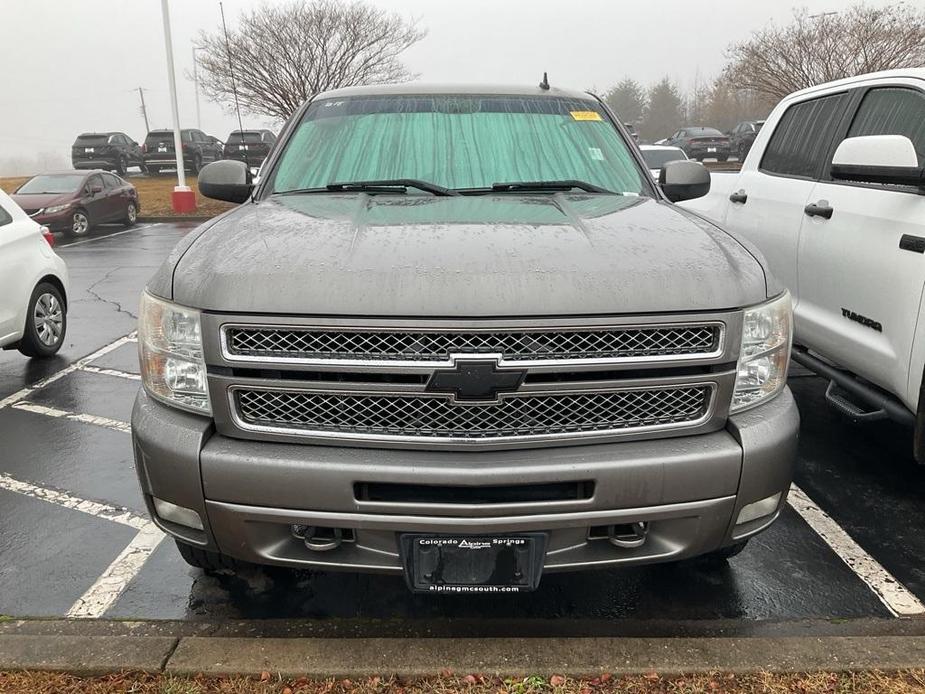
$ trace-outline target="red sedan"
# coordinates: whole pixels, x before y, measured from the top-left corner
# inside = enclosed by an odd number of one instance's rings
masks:
[[[11,196],[22,209],[37,222],[55,231],[63,231],[78,236],[84,235],[97,224],[117,222],[130,226],[135,224],[140,209],[137,191],[133,185],[115,174],[98,170],[85,171],[72,171],[37,175],[27,181]]]

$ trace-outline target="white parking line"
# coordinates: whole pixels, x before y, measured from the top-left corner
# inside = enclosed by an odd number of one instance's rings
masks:
[[[144,529],[151,521],[136,515],[126,508],[83,499],[64,492],[39,486],[18,480],[4,473],[0,473],[0,488],[23,495],[31,497],[66,508],[84,513],[107,520],[123,524],[138,530]]]
[[[113,605],[129,584],[138,574],[149,557],[166,536],[152,523],[148,522],[94,583],[69,609],[66,616],[70,618],[100,618]]]
[[[103,368],[90,365],[82,366],[81,371],[103,375],[112,376],[130,380],[138,381],[142,380],[140,374],[137,374],[109,368]]]
[[[71,412],[30,402],[21,401],[13,404],[11,408],[55,418],[62,418],[78,422],[96,425],[125,433],[131,433],[131,425],[127,422],[90,414]]]
[[[111,238],[125,234],[138,231],[160,225],[161,222],[137,226],[121,231],[81,241],[70,243],[61,244],[60,249],[62,250],[94,242]]]
[[[810,526],[848,566],[879,598],[895,616],[907,616],[925,614],[925,605],[878,562],[860,547],[855,540],[801,490],[797,485],[792,484],[788,501]]]
[[[87,356],[75,362],[45,378],[0,400],[0,410],[26,399],[32,393],[43,388],[52,383],[85,366],[96,359],[112,351],[129,342],[135,342],[136,333],[133,332],[118,339]]]
[[[100,618],[118,598],[128,585],[141,570],[149,557],[166,536],[150,521],[135,514],[124,508],[79,498],[67,493],[42,487],[18,480],[6,474],[0,473],[0,488],[103,519],[126,525],[138,531],[136,535],[93,584],[69,609],[66,616],[76,618]]]

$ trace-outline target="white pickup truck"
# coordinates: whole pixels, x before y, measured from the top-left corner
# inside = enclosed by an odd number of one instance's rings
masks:
[[[871,74],[825,84],[792,94],[779,103],[758,136],[740,172],[714,173],[710,195],[683,204],[756,244],[778,279],[790,289],[794,302],[795,336],[793,360],[830,379],[828,402],[858,421],[888,417],[915,427],[914,453],[919,462],[925,462],[925,392],[922,373],[925,360],[925,307],[922,302],[925,271],[925,69],[908,69]]]

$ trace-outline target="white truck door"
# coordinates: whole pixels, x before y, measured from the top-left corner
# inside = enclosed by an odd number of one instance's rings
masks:
[[[917,407],[917,382],[914,387],[916,398],[907,393],[907,375],[925,279],[925,197],[916,190],[889,186],[831,181],[827,174],[814,188],[802,230],[799,255],[800,310],[795,322],[796,333],[811,336],[812,347],[847,368],[859,372],[878,385],[900,396],[914,412]],[[897,134],[909,137],[917,149],[920,165],[925,165],[925,93],[912,87],[875,87],[865,93],[846,136]]]
[[[847,93],[837,93],[789,105],[774,125],[769,139],[762,152],[752,148],[735,189],[729,197],[730,201],[725,219],[727,228],[741,233],[757,245],[767,260],[774,276],[790,290],[797,311],[803,291],[797,273],[797,258],[800,230],[805,218],[804,211],[820,173],[835,127],[843,116],[847,101]]]

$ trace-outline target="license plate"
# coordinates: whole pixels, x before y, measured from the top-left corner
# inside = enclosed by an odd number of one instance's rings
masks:
[[[540,532],[503,536],[459,536],[405,535],[401,537],[402,556],[406,580],[412,592],[435,594],[500,593],[528,592],[537,589],[541,576],[545,554],[546,536]]]
[[[86,147],[88,148],[85,148],[85,153],[93,153],[95,152],[95,148],[90,147]]]
[[[707,152],[714,153],[717,151],[716,148],[717,147],[708,147],[707,150]]]
[[[160,153],[167,152],[167,146],[165,145],[159,145],[157,149],[158,152]]]

